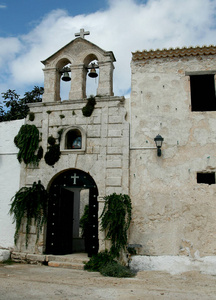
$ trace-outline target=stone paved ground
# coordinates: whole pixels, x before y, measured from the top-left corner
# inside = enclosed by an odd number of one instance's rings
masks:
[[[112,278],[108,277],[103,277],[98,273],[90,273],[86,271],[59,268],[55,268],[44,266],[18,264],[8,265],[0,264],[0,299],[3,300],[21,299],[26,300],[33,299],[50,299],[54,300],[58,299],[63,300],[70,299],[85,300],[83,299],[96,300],[108,299],[129,300],[150,300],[156,299],[173,300],[177,299],[186,300],[191,299],[195,300],[216,299],[216,277],[195,272],[189,272],[176,275],[171,275],[167,273],[152,271],[139,272],[135,278],[125,279]]]

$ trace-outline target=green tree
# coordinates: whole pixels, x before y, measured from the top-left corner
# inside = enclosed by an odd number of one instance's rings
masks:
[[[44,92],[44,88],[42,87],[34,86],[33,90],[29,92],[27,92],[24,94],[24,98],[20,99],[26,104],[26,103],[30,103],[41,102],[42,100],[42,95]]]
[[[15,90],[8,90],[4,93],[2,93],[2,96],[4,105],[0,103],[0,122],[13,120],[22,119],[26,117],[29,111],[28,103],[41,102],[42,100],[42,95],[44,91],[43,87],[34,86],[33,90],[25,93],[23,98],[20,98],[20,95],[17,94]]]

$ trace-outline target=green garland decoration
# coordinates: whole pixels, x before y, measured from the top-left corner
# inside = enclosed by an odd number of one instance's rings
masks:
[[[62,127],[59,131],[58,129],[58,141],[60,145],[62,135],[64,130]]]
[[[19,148],[19,151],[17,157],[20,164],[23,160],[26,165],[32,163],[35,165],[37,165],[40,159],[39,158],[35,153],[38,148],[39,142],[39,132],[36,126],[35,125],[31,125],[25,124],[27,125],[22,125],[17,135],[16,137],[15,135],[14,141],[15,145]]]
[[[41,145],[38,150],[37,155],[38,160],[41,160],[43,157],[43,149]]]
[[[82,108],[82,112],[85,117],[90,117],[93,111],[96,104],[96,102],[95,97],[91,95],[90,98],[87,99],[87,104]]]
[[[49,145],[53,146],[56,142],[55,138],[52,136],[48,137],[48,141],[47,139]]]
[[[35,114],[33,112],[29,112],[28,116],[29,114],[29,119],[30,121],[34,121],[35,117]]]
[[[131,220],[132,206],[130,197],[127,195],[113,193],[113,194],[104,197],[105,203],[103,211],[101,215],[101,224],[102,228],[106,233],[106,239],[110,239],[112,244],[110,251],[111,255],[118,258],[120,255],[120,251],[125,249],[127,242],[127,231],[130,225]]]
[[[52,166],[60,159],[61,151],[60,153],[60,148],[59,144],[54,144],[56,143],[56,139],[52,136],[48,137],[48,144],[51,146],[48,146],[48,150],[45,155],[44,157],[45,161],[48,165]]]
[[[37,184],[35,181],[31,187],[22,187],[15,195],[11,200],[11,207],[9,211],[10,215],[13,215],[13,223],[16,222],[16,228],[15,230],[14,241],[16,245],[20,228],[26,216],[27,220],[26,225],[26,249],[28,246],[28,242],[30,230],[30,226],[32,225],[32,220],[34,220],[34,224],[36,227],[36,233],[37,235],[36,244],[43,226],[47,219],[47,213],[48,195],[44,187],[39,180]]]

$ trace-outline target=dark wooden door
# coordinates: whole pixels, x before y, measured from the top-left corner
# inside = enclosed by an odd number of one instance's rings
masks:
[[[77,238],[77,221],[76,214],[78,214],[77,205],[73,205],[78,202],[77,190],[85,189],[89,189],[89,225],[85,237],[86,251],[90,257],[91,255],[97,254],[99,246],[98,237],[98,203],[97,199],[98,195],[98,189],[93,179],[89,174],[77,169],[70,169],[58,175],[53,181],[49,191],[50,196],[48,210],[48,217],[46,239],[46,254],[54,254],[58,255],[68,254],[79,251],[84,251],[84,246],[80,244],[80,237]],[[75,215],[75,219],[73,219]]]
[[[53,194],[51,197],[48,210],[47,236],[46,249],[46,253],[59,255],[70,254],[73,252],[72,246],[73,244],[73,215],[74,197],[74,193],[64,188],[60,187],[57,194]]]

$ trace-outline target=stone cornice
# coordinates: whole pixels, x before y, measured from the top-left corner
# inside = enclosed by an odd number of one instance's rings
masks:
[[[134,52],[132,52],[132,60],[135,61],[151,59],[160,58],[165,58],[170,57],[168,58],[177,57],[191,56],[204,55],[215,55],[216,53],[216,46],[211,45],[209,46],[196,47],[192,47],[186,48],[188,47],[180,48],[175,48],[165,49],[159,50],[161,49],[153,50],[148,50],[150,51],[145,50],[141,52],[140,51]]]
[[[85,99],[67,100],[66,100],[51,102],[39,102],[29,103],[27,104],[29,108],[37,107],[60,106],[68,105],[73,104],[81,104],[83,105],[87,103],[87,98],[83,98]],[[104,102],[109,102],[116,101],[122,103],[125,101],[125,97],[123,96],[96,96],[95,99],[97,103]]]

